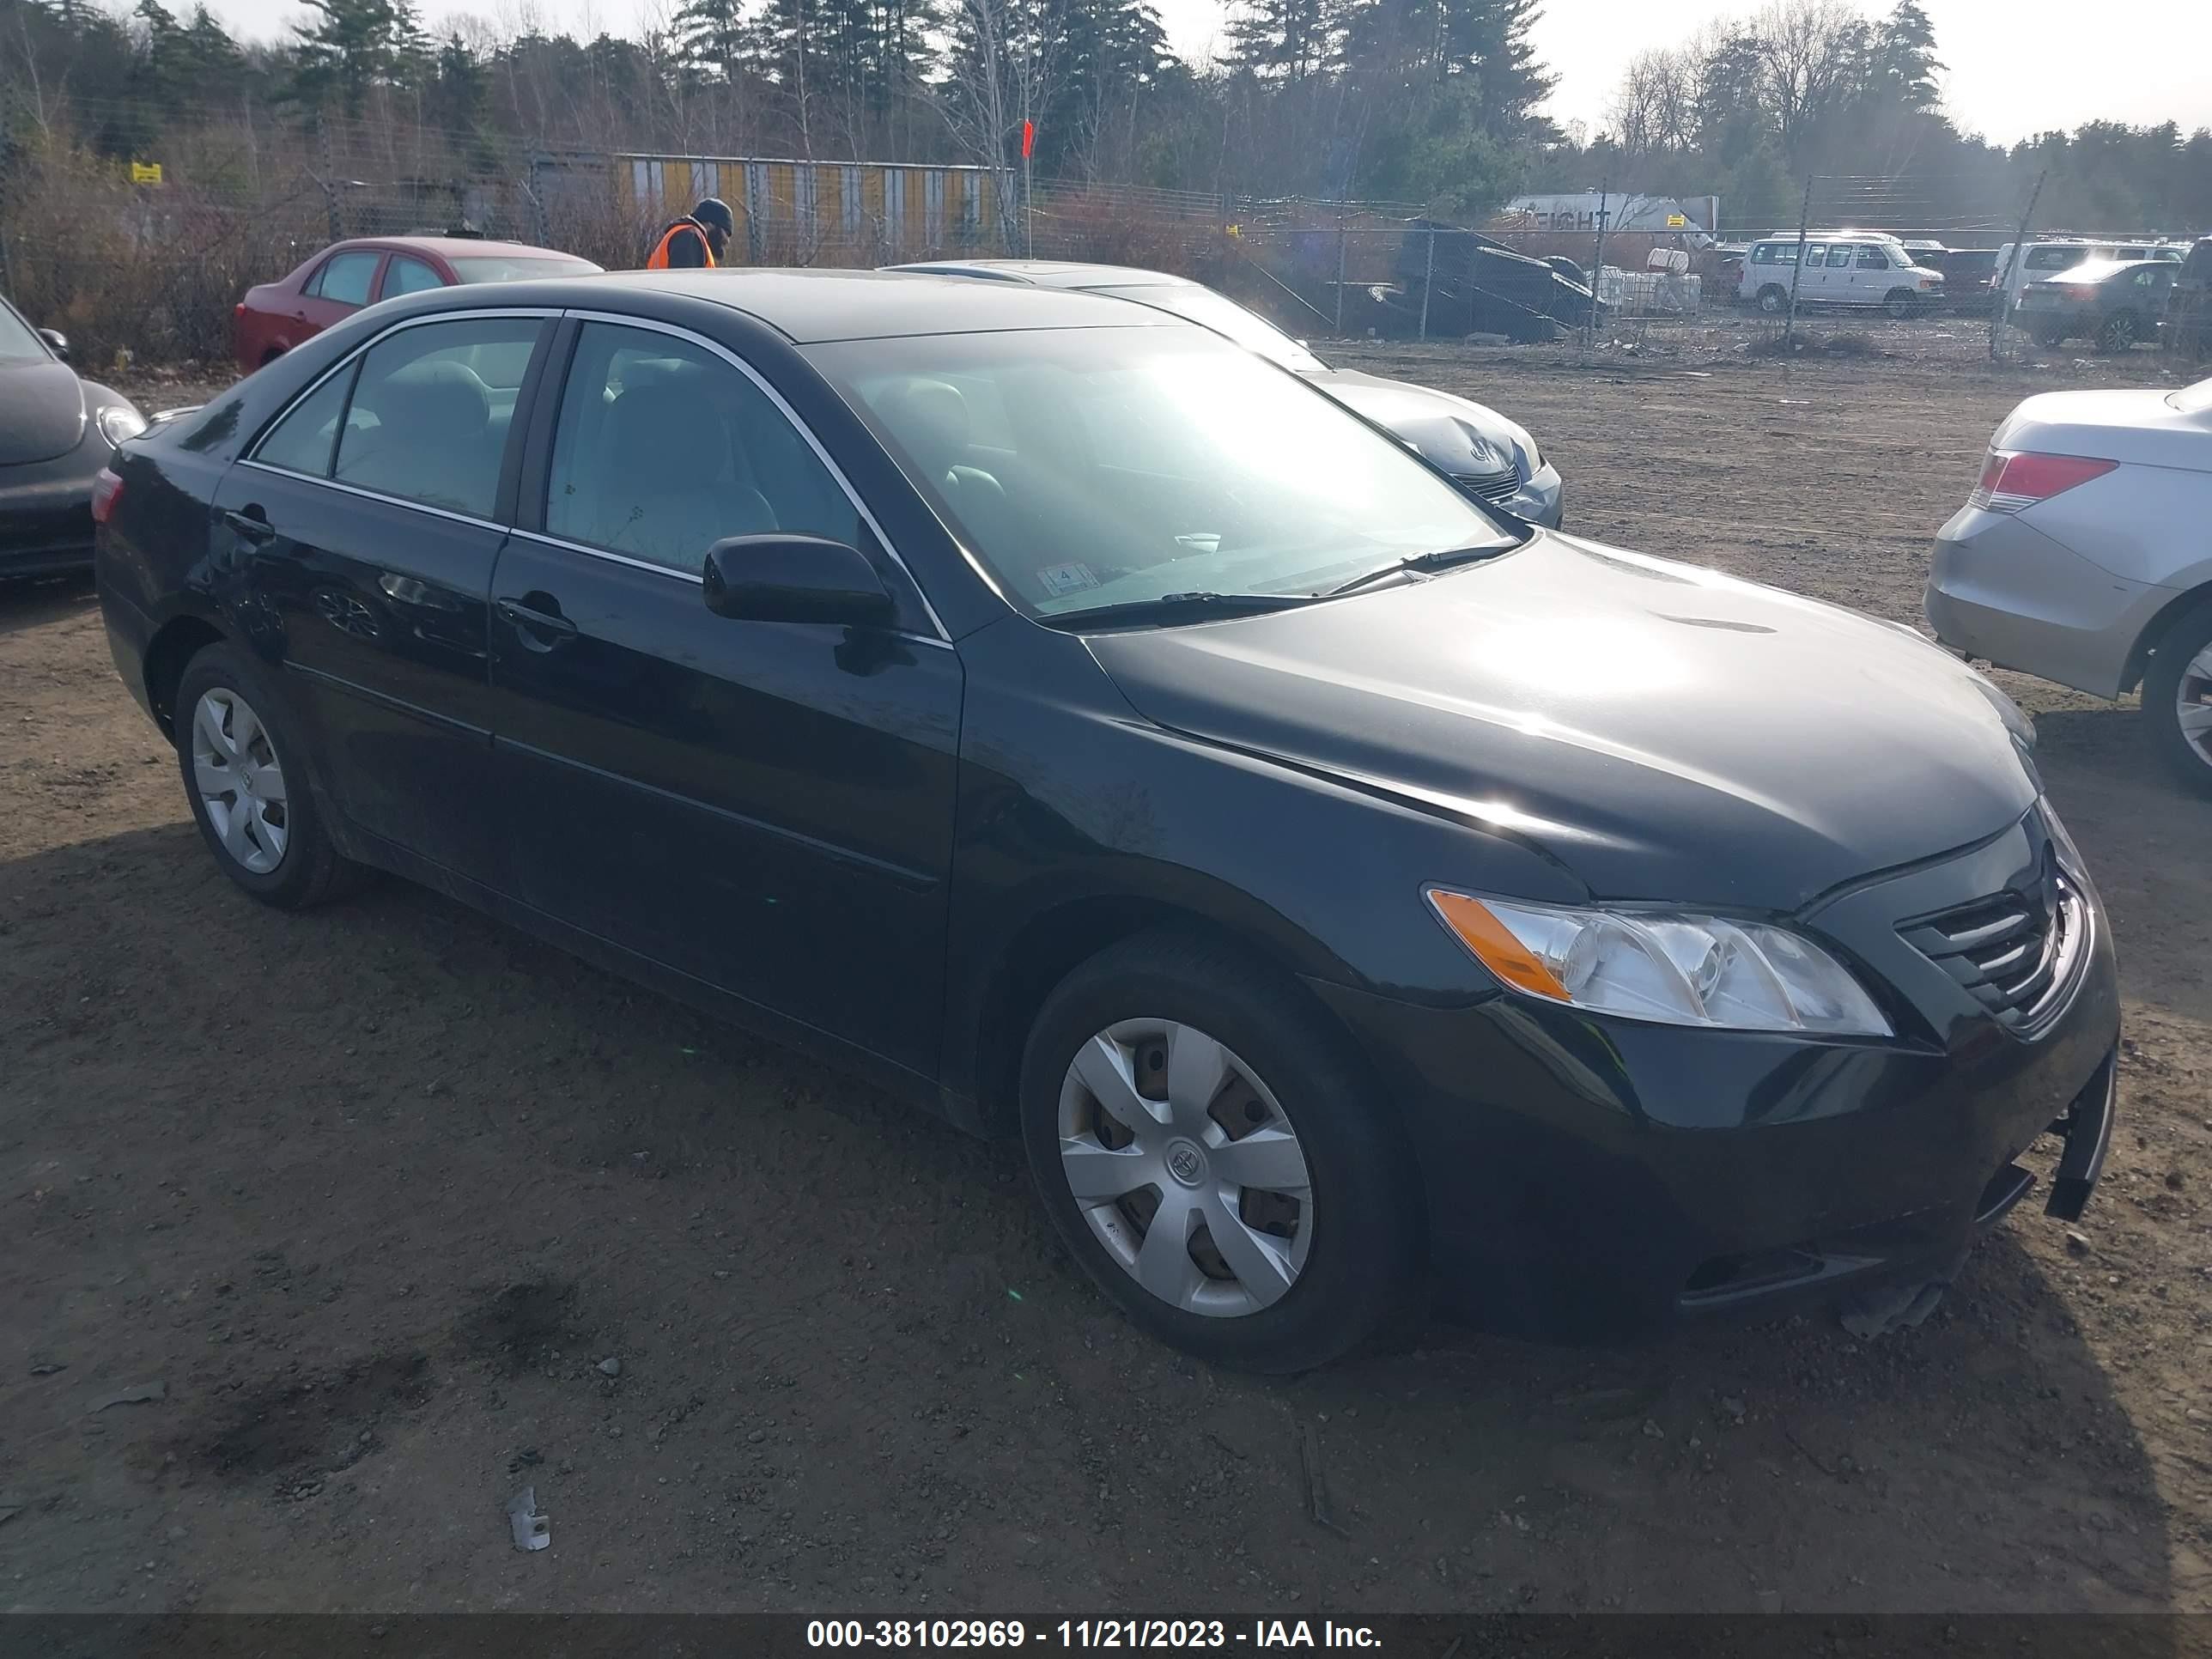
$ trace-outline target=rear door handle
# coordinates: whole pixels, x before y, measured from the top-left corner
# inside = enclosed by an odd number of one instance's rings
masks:
[[[560,641],[574,637],[578,632],[577,625],[562,616],[538,610],[514,599],[502,598],[495,600],[495,608],[501,616],[520,629],[553,636],[550,641],[533,641],[525,635],[526,644],[539,644],[543,648]]]
[[[264,519],[250,512],[226,511],[222,517],[227,526],[242,539],[258,544],[272,539],[276,534],[274,527]]]

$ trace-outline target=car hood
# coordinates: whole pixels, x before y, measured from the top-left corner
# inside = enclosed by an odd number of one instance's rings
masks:
[[[65,364],[48,360],[0,364],[0,466],[46,461],[71,452],[82,440],[86,417],[83,393],[76,374]]]
[[[1462,398],[1407,383],[1346,370],[1330,370],[1304,377],[1340,402],[1407,442],[1439,469],[1457,477],[1487,476],[1514,469],[1517,459],[1523,472],[1533,472],[1540,464],[1535,447],[1526,430],[1487,407]]]
[[[1992,449],[2066,454],[2200,471],[2212,471],[2212,408],[2191,414],[2177,410],[2160,391],[2129,389],[2064,392],[2042,394],[2026,399],[2013,410],[1991,439]]]
[[[1232,622],[1089,636],[1094,655],[1139,713],[1169,729],[1280,761],[1520,839],[1556,857],[1596,896],[1789,912],[1844,882],[1979,841],[2015,822],[2037,794],[1993,687],[1905,629],[1716,574],[1540,532],[1517,551],[1425,580]]]

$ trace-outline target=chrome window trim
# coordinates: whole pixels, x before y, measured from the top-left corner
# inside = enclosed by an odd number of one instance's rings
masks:
[[[507,532],[511,537],[559,550],[574,553],[610,562],[697,586],[704,585],[702,574],[541,532],[514,528]],[[901,640],[946,651],[957,649],[950,641],[934,635],[916,633],[908,629],[897,629],[883,630]]]
[[[510,532],[510,527],[492,520],[418,501],[393,495],[314,475],[305,474],[253,459],[241,459],[236,465],[277,477],[316,485],[376,502],[431,514],[445,520],[503,535]]]
[[[878,545],[908,582],[937,634],[934,642],[951,646],[951,635],[921,584],[839,465],[781,393],[749,364],[721,343],[682,326],[635,315],[569,308],[564,314],[578,321],[644,330],[684,339],[724,360],[751,382],[772,404],[822,464],[876,538]],[[930,636],[908,635],[899,629],[904,636],[923,638]],[[556,436],[559,413],[556,410]]]

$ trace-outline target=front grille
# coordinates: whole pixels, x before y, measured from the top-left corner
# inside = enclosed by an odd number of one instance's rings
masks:
[[[2002,1024],[2015,1028],[2034,1025],[2055,1006],[2070,983],[2087,934],[2087,908],[2081,893],[2046,846],[2040,876],[2017,887],[1899,927],[1903,938],[1946,972]]]
[[[1519,489],[1519,479],[1516,471],[1509,470],[1502,472],[1474,475],[1454,475],[1454,482],[1462,489],[1490,502],[1501,504],[1511,499]]]

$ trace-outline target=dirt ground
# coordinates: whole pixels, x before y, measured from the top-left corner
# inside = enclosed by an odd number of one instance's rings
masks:
[[[1114,1316],[1053,1246],[1009,1148],[983,1146],[397,882],[308,917],[266,911],[230,888],[195,839],[171,755],[116,682],[89,595],[49,586],[0,602],[0,1607],[30,1609],[685,1609],[1111,1615],[1253,1611],[2212,1609],[2212,879],[2204,854],[2212,811],[2160,777],[2132,713],[2003,676],[2039,721],[2049,781],[2112,908],[2128,1005],[2121,1133],[2078,1246],[2031,1203],[1984,1247],[1927,1326],[1869,1345],[1815,1317],[1709,1330],[1637,1350],[1552,1350],[1434,1328],[1421,1347],[1277,1385],[1212,1372],[1152,1346]],[[1931,533],[1964,495],[1992,424],[2030,390],[2157,377],[2155,359],[1989,369],[1971,325],[1878,325],[1869,357],[1756,362],[1730,329],[1599,353],[1376,347],[1342,356],[1490,400],[1534,429],[1567,477],[1571,526],[1914,622]],[[1306,1517],[1299,1427],[1318,1431],[1342,1535]],[[550,1518],[550,1549],[518,1553],[503,1506],[528,1481]]]

